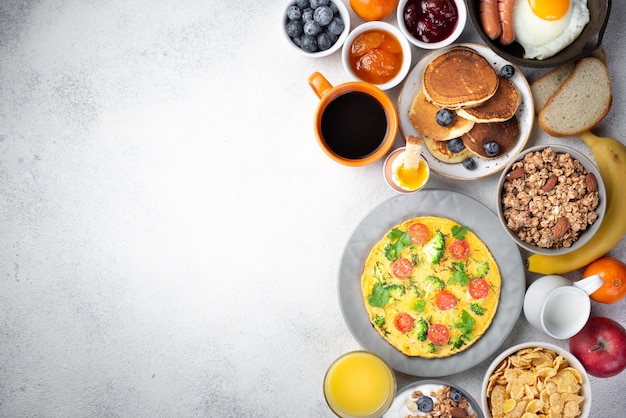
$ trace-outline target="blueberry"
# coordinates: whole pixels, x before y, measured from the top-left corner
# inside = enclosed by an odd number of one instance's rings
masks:
[[[291,20],[297,20],[301,19],[302,13],[300,8],[296,5],[291,5],[287,10],[287,17]]]
[[[321,6],[317,8],[316,8],[314,12],[314,20],[320,24],[321,26],[325,26],[329,24],[331,21],[333,17],[333,13],[331,9],[327,6]]]
[[[447,142],[448,150],[453,153],[458,153],[462,151],[465,147],[465,146],[461,138],[455,138],[448,141]]]
[[[313,20],[304,23],[303,30],[305,35],[312,36],[317,36],[320,32],[321,27],[319,23]]]
[[[507,64],[502,67],[500,71],[501,76],[507,79],[510,79],[515,74],[515,70],[513,66],[509,64]]]
[[[310,4],[313,9],[317,8],[321,6],[327,6],[329,2],[329,0],[310,0]]]
[[[484,144],[484,150],[487,155],[491,157],[496,155],[500,152],[500,147],[496,141],[492,140],[490,140]]]
[[[302,34],[303,28],[301,21],[297,20],[290,20],[286,25],[286,31],[288,35],[292,38],[300,36]]]
[[[476,167],[477,166],[475,161],[472,157],[465,159],[463,162],[463,166],[468,170],[474,170]]]
[[[327,29],[324,33],[328,36],[331,41],[332,45],[333,44],[337,41],[338,37],[339,36],[331,32]]]
[[[309,7],[309,0],[296,0],[296,5],[302,9],[303,10],[308,7]]]
[[[301,48],[306,52],[313,53],[311,52],[316,52],[318,49],[317,41],[315,37],[306,35],[301,38]]]
[[[417,399],[417,406],[419,411],[424,412],[428,412],[432,411],[434,407],[434,403],[432,399],[428,396],[423,396]]]
[[[452,401],[456,402],[460,402],[462,400],[463,396],[460,391],[456,390],[457,389],[452,389],[450,393],[450,397]]]
[[[335,15],[339,13],[339,10],[335,3],[331,1],[329,1],[328,6],[332,11]]]
[[[304,22],[313,20],[314,18],[314,9],[310,8],[303,9],[302,15],[302,19]]]
[[[327,32],[321,32],[317,37],[317,42],[319,50],[325,50],[329,49],[332,45],[333,43]]]
[[[328,25],[328,31],[336,35],[341,35],[341,34],[344,30],[345,26],[343,21],[340,17],[336,16],[335,16]]]
[[[436,122],[440,125],[446,127],[450,125],[451,125],[454,120],[455,115],[453,114],[455,113],[448,109],[441,109],[437,111],[436,116]]]
[[[294,43],[295,44],[299,47],[301,47],[302,37],[303,36],[296,36],[291,38]]]

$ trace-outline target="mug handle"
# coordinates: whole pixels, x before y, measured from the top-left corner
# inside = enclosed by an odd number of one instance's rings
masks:
[[[591,276],[587,277],[573,283],[574,286],[579,288],[586,292],[589,295],[593,293],[600,288],[603,284],[603,280],[599,273]]]
[[[308,78],[308,82],[310,86],[319,99],[322,99],[333,87],[321,73],[315,72]]]

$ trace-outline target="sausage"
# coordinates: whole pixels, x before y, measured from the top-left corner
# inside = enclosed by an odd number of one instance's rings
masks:
[[[488,37],[493,40],[499,38],[502,32],[502,29],[498,14],[498,0],[480,0],[479,6],[479,10],[482,27]]]
[[[515,40],[515,36],[513,24],[513,20],[514,8],[515,0],[497,0],[499,20],[501,25],[502,30],[500,35],[499,40],[502,45],[509,45]]]

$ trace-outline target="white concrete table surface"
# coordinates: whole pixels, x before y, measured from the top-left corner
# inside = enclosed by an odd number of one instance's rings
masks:
[[[363,168],[344,167],[325,157],[313,137],[312,122],[317,99],[307,84],[308,75],[320,70],[334,85],[348,80],[338,53],[322,59],[305,58],[291,51],[281,33],[283,1],[228,2],[188,0],[164,1],[4,0],[0,10],[0,417],[330,417],[322,392],[322,380],[329,362],[344,352],[360,348],[344,322],[337,297],[337,267],[345,243],[364,215],[394,194],[382,180],[382,161]],[[615,1],[604,40],[614,94],[612,110],[595,131],[626,141],[626,9]],[[626,374],[607,379],[592,378],[593,417],[620,416],[626,408]],[[453,181],[434,175],[428,186],[467,193],[494,210],[497,176],[473,182]],[[495,354],[466,372],[443,377],[479,398],[481,378]],[[566,345],[532,329],[521,314],[517,325],[500,349],[531,339]],[[550,142],[570,145],[592,156],[585,144],[575,138],[553,139],[535,128],[528,145]],[[626,299],[614,305],[593,304],[593,314],[610,316],[626,326]],[[624,238],[609,254],[626,261]],[[479,40],[469,23],[460,41]],[[397,373],[399,387],[420,378]],[[523,69],[530,81],[543,71]],[[388,92],[396,101],[402,86]],[[425,53],[414,48],[414,62]],[[352,12],[352,28],[361,22]],[[580,271],[568,275],[580,279]]]

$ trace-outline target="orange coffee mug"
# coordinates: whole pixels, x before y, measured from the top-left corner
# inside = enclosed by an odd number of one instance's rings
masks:
[[[348,82],[335,86],[331,85],[321,73],[315,72],[308,79],[309,84],[320,100],[315,113],[314,128],[317,140],[322,149],[330,158],[339,163],[350,166],[362,166],[370,164],[384,157],[394,144],[398,130],[398,119],[397,112],[390,98],[380,89],[372,84],[358,81]]]

